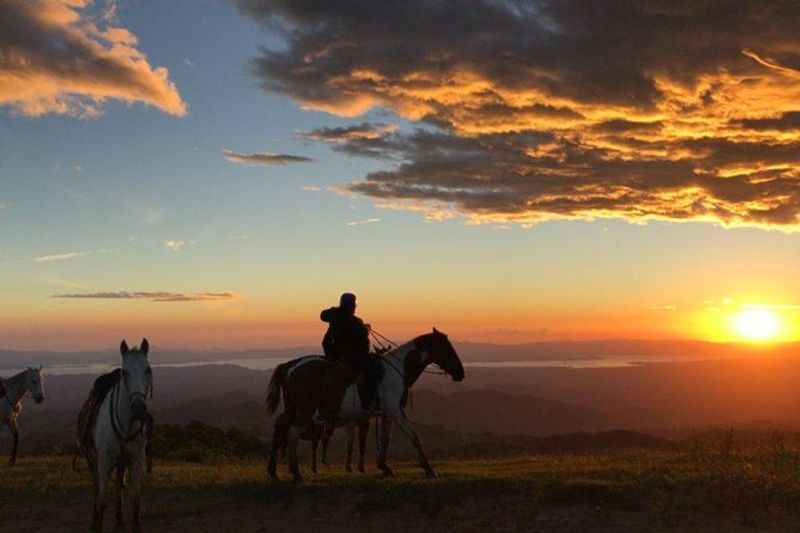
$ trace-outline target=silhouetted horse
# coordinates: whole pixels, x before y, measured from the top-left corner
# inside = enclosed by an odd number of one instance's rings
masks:
[[[316,461],[316,444],[322,433],[314,417],[318,410],[327,407],[322,403],[329,397],[328,390],[340,380],[345,379],[350,371],[319,356],[305,356],[280,365],[275,369],[268,387],[267,406],[269,413],[275,413],[283,396],[284,410],[276,419],[268,468],[268,475],[277,480],[277,452],[288,447],[290,469],[296,481],[302,480],[297,457],[297,443],[301,436],[311,439],[314,444],[314,461]],[[404,412],[408,391],[429,364],[438,366],[455,381],[462,381],[465,375],[462,363],[447,336],[434,328],[432,333],[422,335],[381,356],[381,362],[384,366],[383,375],[377,387],[381,418],[379,426],[380,440],[377,461],[378,468],[388,477],[394,474],[386,463],[392,425],[395,421],[417,450],[419,462],[428,477],[435,477],[435,472],[426,457],[420,440]],[[371,413],[362,407],[357,384],[349,387],[339,409],[340,420],[361,422],[368,421]]]

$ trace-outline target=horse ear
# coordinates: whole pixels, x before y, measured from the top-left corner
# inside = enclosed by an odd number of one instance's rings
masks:
[[[438,334],[439,332],[434,325],[433,329],[433,333]]]
[[[140,346],[140,352],[145,355],[147,355],[149,351],[149,344],[148,339],[144,338]]]
[[[124,340],[123,340],[120,345],[120,352],[122,355],[126,355],[129,351],[129,348],[126,341]]]

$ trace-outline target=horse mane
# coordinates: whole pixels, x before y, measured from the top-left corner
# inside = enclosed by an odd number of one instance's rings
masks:
[[[6,378],[0,378],[4,382],[11,385],[17,385],[22,382],[25,376],[30,369],[26,369],[10,377]]]

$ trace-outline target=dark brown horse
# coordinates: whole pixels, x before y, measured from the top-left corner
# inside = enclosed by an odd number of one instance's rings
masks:
[[[277,480],[277,453],[283,449],[288,449],[290,470],[296,481],[302,481],[297,454],[298,438],[309,438],[314,444],[314,460],[316,463],[316,445],[321,435],[321,428],[314,418],[319,411],[337,411],[341,421],[367,422],[371,413],[362,407],[356,384],[349,387],[341,405],[333,406],[324,404],[333,396],[330,389],[352,381],[352,370],[332,363],[320,356],[305,356],[280,365],[275,369],[268,388],[267,407],[270,413],[276,412],[282,396],[285,410],[276,418],[268,470],[269,476]],[[383,375],[378,386],[378,396],[381,414],[379,427],[380,443],[378,454],[378,468],[387,476],[394,475],[386,461],[392,425],[396,423],[416,448],[420,464],[428,477],[435,477],[435,472],[427,460],[420,440],[404,412],[409,389],[430,364],[437,365],[455,381],[462,381],[465,375],[462,363],[447,336],[434,328],[432,333],[422,335],[382,356]]]

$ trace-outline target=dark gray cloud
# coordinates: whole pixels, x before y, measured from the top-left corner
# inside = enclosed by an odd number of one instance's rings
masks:
[[[223,150],[223,155],[227,160],[235,163],[257,165],[283,165],[292,163],[313,162],[314,159],[302,156],[286,154],[278,154],[266,152],[262,153],[243,154],[234,152],[229,150]]]
[[[238,299],[240,296],[232,292],[212,292],[190,293],[180,293],[157,291],[147,292],[112,291],[108,292],[78,293],[53,295],[52,298],[65,299],[100,299],[123,300],[147,300],[153,302],[187,302],[210,301],[226,301]]]
[[[307,107],[351,118],[380,107],[427,127],[412,134],[391,130],[375,136],[367,124],[349,128],[328,128],[305,134],[347,154],[386,159],[390,167],[348,185],[349,190],[375,198],[384,206],[421,210],[431,216],[463,215],[477,221],[534,223],[555,218],[619,217],[634,221],[652,219],[709,221],[731,225],[753,225],[796,229],[800,212],[800,41],[796,29],[800,21],[800,6],[797,2],[653,0],[586,2],[579,0],[408,0],[319,2],[312,0],[233,0],[243,14],[283,33],[287,46],[262,50],[251,66],[265,89],[285,94]]]
[[[351,126],[330,128],[321,128],[301,133],[300,137],[305,139],[319,141],[336,143],[337,142],[345,142],[363,139],[375,139],[384,137],[397,129],[397,126],[393,124],[364,122],[360,124]]]
[[[353,126],[330,128],[321,128],[299,134],[300,138],[308,140],[324,142],[331,144],[334,150],[351,155],[378,158],[390,158],[403,142],[403,136],[396,134],[397,126],[393,124],[364,122]]]
[[[800,130],[800,111],[794,111],[781,114],[778,118],[743,119],[734,121],[734,125],[745,129],[760,130],[787,131]]]

